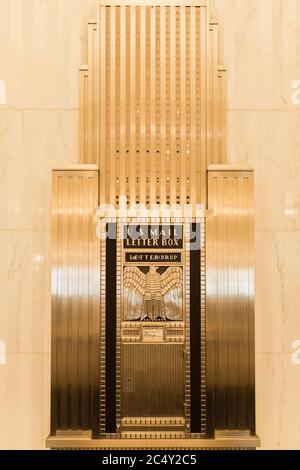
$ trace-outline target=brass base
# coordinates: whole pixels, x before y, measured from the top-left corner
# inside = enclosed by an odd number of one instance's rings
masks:
[[[170,450],[207,450],[211,449],[220,450],[248,450],[260,447],[260,442],[259,438],[255,436],[251,437],[238,436],[232,437],[225,437],[213,439],[124,439],[92,439],[86,436],[49,436],[46,441],[46,446],[51,449],[80,450],[95,450],[99,449],[106,450]]]

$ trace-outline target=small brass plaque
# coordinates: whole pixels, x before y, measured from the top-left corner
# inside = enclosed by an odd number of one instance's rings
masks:
[[[164,342],[164,328],[154,328],[144,327],[142,330],[142,341],[148,343],[153,343]]]
[[[182,256],[180,252],[165,252],[158,253],[160,252],[155,253],[135,252],[134,253],[130,252],[125,252],[125,259],[126,263],[182,263]]]

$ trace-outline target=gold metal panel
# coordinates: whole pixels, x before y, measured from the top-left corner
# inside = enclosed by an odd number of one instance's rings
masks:
[[[248,430],[255,433],[254,388],[254,270],[253,247],[254,238],[253,215],[253,172],[237,170],[219,171],[211,168],[208,174],[208,203],[209,215],[207,219],[207,365],[208,391],[208,412],[213,419],[211,428],[219,430]]]
[[[165,40],[166,36],[166,8],[159,8],[160,28],[160,68],[160,104],[159,108],[160,124],[160,135],[159,146],[158,150],[160,153],[160,177],[158,189],[161,203],[166,203],[166,196],[167,198],[166,189],[166,181],[167,177],[166,168],[166,152],[167,148],[166,143],[166,122],[167,118],[166,103],[166,89],[167,85],[166,76],[166,44]]]
[[[120,90],[117,86],[121,84],[115,79],[119,76],[116,73],[116,68],[119,67],[120,47],[119,41],[117,40],[115,31],[117,19],[116,14],[116,8],[112,7],[110,10],[109,33],[109,58],[107,59],[110,67],[110,72],[107,76],[107,88],[109,91],[109,96],[108,100],[109,106],[109,129],[106,131],[109,136],[109,143],[110,159],[108,160],[109,164],[107,169],[106,182],[110,179],[113,183],[118,177],[118,187],[120,183],[119,176],[119,172],[117,171],[118,159],[115,162],[115,155],[120,146],[119,135],[117,138],[116,134],[119,130],[120,122],[117,123],[116,114],[116,102],[119,107]],[[116,192],[116,184],[110,184],[107,190],[107,197],[109,193],[109,201],[115,202]]]
[[[100,168],[100,201],[119,205],[121,197],[126,198],[127,202],[148,204],[161,203],[206,203],[206,176],[207,164],[226,162],[226,89],[225,68],[218,68],[217,23],[213,21],[208,26],[208,12],[205,1],[193,2],[145,2],[99,2],[98,19],[89,23],[88,46],[88,72],[80,81],[80,162],[85,163],[97,163]]]
[[[202,202],[202,195],[205,194],[204,203],[206,196],[205,191],[206,182],[202,177],[202,168],[206,168],[206,156],[201,147],[203,138],[205,133],[206,120],[203,121],[204,111],[202,108],[203,104],[202,103],[203,99],[207,100],[207,96],[206,81],[205,77],[207,65],[203,68],[203,64],[207,62],[207,57],[203,56],[201,65],[201,55],[205,53],[205,40],[202,38],[207,34],[206,15],[206,10],[204,9],[197,8],[195,14],[195,46],[193,46],[195,57],[194,61],[196,66],[195,89],[194,102],[195,100],[195,136],[194,163],[191,164],[196,173],[196,183],[195,198],[197,203]],[[205,18],[202,17],[205,13]]]
[[[80,112],[79,129],[79,145],[80,163],[93,164],[99,165],[99,144],[98,140],[99,134],[98,128],[99,124],[99,109],[98,105],[99,87],[99,66],[98,62],[99,56],[97,22],[92,20],[88,25],[88,65],[80,67],[80,83],[79,88],[80,92],[79,107]]]
[[[79,144],[79,160],[81,164],[88,163],[88,133],[88,66],[81,66],[80,70],[79,89]]]
[[[109,5],[100,1],[99,12],[99,32],[98,37],[100,88],[98,107],[100,114],[100,168],[101,194],[100,201],[119,205],[122,197],[128,203],[157,204],[206,203],[207,137],[206,113],[207,109],[207,88],[214,79],[214,88],[218,83],[216,50],[214,56],[215,74],[208,81],[208,25],[206,2],[195,2],[189,5],[185,2],[157,3],[134,2],[124,3],[113,2]],[[90,78],[90,82],[97,83],[97,78]]]
[[[136,167],[137,163],[136,148],[136,125],[137,119],[136,112],[137,108],[136,101],[137,103],[136,90],[136,57],[137,53],[136,40],[136,8],[130,8],[130,53],[129,57],[130,63],[130,129],[129,145],[130,151],[130,174],[128,175],[130,178],[130,205],[136,204],[138,171]]]
[[[212,20],[209,24],[208,34],[207,49],[207,64],[208,68],[207,73],[208,78],[207,79],[207,165],[213,164],[213,107],[214,109],[213,102],[214,98],[213,91],[214,64],[214,23]]]
[[[121,169],[121,163],[124,157],[121,151],[121,126],[125,126],[125,123],[121,121],[121,80],[124,81],[125,77],[121,77],[120,71],[121,69],[121,38],[120,34],[121,24],[120,8],[113,7],[107,10],[111,11],[111,15],[115,18],[113,22],[111,22],[110,35],[110,48],[112,57],[109,63],[107,60],[107,75],[110,81],[110,78],[113,73],[115,85],[108,82],[107,83],[108,90],[111,86],[115,86],[115,101],[110,101],[110,112],[115,115],[116,130],[109,127],[108,132],[110,135],[115,134],[115,145],[107,150],[111,153],[107,157],[109,164],[107,172],[111,174],[112,169],[115,165],[115,178],[111,179],[109,178],[107,183],[116,196],[116,200],[112,199],[111,195],[109,202],[114,203],[118,206],[120,202],[122,178]],[[116,51],[112,50],[115,46]]]
[[[136,32],[135,37],[136,59],[136,68],[134,77],[136,89],[136,107],[135,111],[136,115],[136,119],[135,128],[133,132],[135,133],[135,140],[132,144],[135,146],[134,151],[136,155],[136,178],[135,182],[136,192],[136,202],[138,205],[141,201],[141,134],[141,75],[140,71],[141,65],[141,9],[136,7]],[[134,186],[134,183],[131,185]]]
[[[170,97],[169,108],[170,112],[169,119],[169,130],[170,142],[169,148],[170,152],[167,158],[169,161],[169,170],[170,182],[168,186],[169,190],[170,204],[174,205],[176,201],[176,151],[176,94],[178,83],[176,83],[176,8],[172,6],[168,9],[170,13],[169,14],[169,54],[170,52],[169,59],[170,64],[169,71],[169,79]]]
[[[93,35],[93,41],[94,45],[93,50],[93,69],[94,83],[93,106],[93,122],[94,126],[93,145],[93,159],[95,164],[100,168],[100,102],[100,77],[102,81],[102,77],[100,75],[100,33],[99,28],[100,24],[99,17],[99,10],[97,14],[96,24],[94,24]],[[100,171],[98,176],[99,180],[98,186],[100,187]],[[100,191],[98,191],[98,203],[100,199]]]
[[[226,70],[223,66],[219,66],[218,47],[218,25],[216,21],[212,20],[209,25],[208,44],[208,93],[207,100],[208,104],[207,115],[208,131],[207,164],[219,164],[226,163],[227,129],[227,95]]]
[[[186,33],[186,8],[183,6],[180,7],[180,49],[181,53],[180,60],[180,77],[181,83],[180,92],[182,105],[180,111],[181,126],[180,127],[180,150],[181,154],[180,163],[180,190],[182,202],[185,204],[187,203],[187,195],[190,183],[190,172],[188,167],[187,167],[185,158],[187,150],[186,139],[187,135],[186,108],[185,104],[187,95],[186,80],[187,76],[186,47],[187,42]]]
[[[52,210],[53,218],[52,241],[53,251],[52,274],[52,395],[51,427],[54,434],[57,429],[91,429],[91,409],[93,405],[91,392],[98,384],[94,369],[98,356],[99,323],[98,318],[99,252],[96,234],[96,211],[98,200],[98,171],[56,170],[53,174],[53,201]]]
[[[184,403],[184,362],[182,352],[182,345],[178,344],[150,344],[145,342],[142,344],[122,344],[122,417],[165,417],[163,416],[177,417],[184,416],[183,401]]]
[[[190,157],[191,153],[191,88],[191,52],[190,29],[190,9],[185,8],[185,36],[186,52],[185,75],[185,96],[184,94],[185,101],[182,102],[182,107],[185,108],[185,122],[184,124],[186,132],[185,149],[185,153],[181,155],[187,170],[186,197],[186,203],[189,204],[192,202],[191,196],[192,178],[194,179],[194,170],[191,166],[191,161]]]
[[[220,132],[218,124],[219,124],[219,114],[220,100],[218,80],[218,25],[215,21],[211,24],[212,32],[212,42],[211,46],[212,66],[212,162],[210,162],[214,164],[221,163],[220,159],[219,150],[219,132]]]
[[[207,110],[207,64],[208,24],[208,15],[207,8],[201,8],[200,11],[201,33],[200,63],[201,83],[200,105],[200,109],[201,141],[201,153],[200,167],[201,175],[200,173],[201,184],[199,189],[198,187],[198,193],[201,196],[197,198],[197,202],[206,205],[207,199],[206,177],[207,161],[207,120],[206,116]]]
[[[137,72],[140,74],[139,81],[140,100],[139,104],[140,106],[137,112],[140,116],[140,129],[139,127],[140,136],[139,140],[140,146],[137,150],[139,157],[140,165],[139,184],[140,190],[139,199],[140,203],[145,204],[146,200],[146,163],[145,159],[146,147],[146,9],[143,7],[139,7],[139,21],[140,19],[139,38],[140,43],[139,52],[140,70]]]
[[[199,65],[197,63],[197,59],[196,54],[197,54],[196,29],[196,19],[199,20],[198,13],[196,17],[196,12],[193,7],[187,14],[189,17],[189,46],[188,48],[189,52],[190,88],[189,93],[190,97],[189,102],[189,117],[188,126],[190,138],[190,145],[187,151],[186,157],[190,163],[191,168],[190,183],[190,189],[191,203],[194,204],[197,202],[197,191],[201,184],[200,177],[198,180],[197,163],[201,149],[197,156],[196,146],[198,141],[196,133],[196,120],[198,91],[196,87],[196,74],[197,72],[201,73]],[[195,67],[198,65],[198,71]]]
[[[96,56],[95,51],[97,43],[97,39],[96,35],[97,31],[97,24],[94,20],[88,23],[88,68],[89,72],[88,79],[88,114],[87,118],[88,122],[87,129],[88,151],[87,156],[85,163],[93,163],[98,164],[98,159],[96,154],[95,141],[98,133],[95,124],[95,95],[96,91],[95,68],[95,58]]]
[[[156,61],[157,47],[156,28],[157,24],[156,19],[156,9],[151,7],[150,12],[150,20],[149,33],[152,40],[150,43],[149,72],[150,85],[150,89],[149,118],[153,117],[152,126],[149,121],[150,127],[150,143],[149,147],[150,153],[150,170],[148,174],[150,175],[150,190],[149,192],[150,200],[156,202],[156,138],[157,126],[156,128],[157,121],[156,104],[157,106],[156,95],[157,88],[156,85],[156,68],[159,66]]]
[[[119,130],[120,134],[120,162],[119,166],[120,170],[119,180],[120,190],[120,196],[125,197],[126,195],[126,180],[129,176],[126,169],[126,101],[128,94],[126,97],[126,84],[128,77],[126,74],[126,51],[127,47],[126,34],[126,7],[122,5],[118,8],[116,8],[117,12],[118,21],[117,25],[119,37],[120,65],[119,71],[120,89],[120,97],[119,101],[120,109],[119,114],[120,120],[120,126]],[[109,180],[111,185],[113,180]],[[118,113],[117,109],[115,113]]]
[[[223,66],[219,66],[218,70],[219,102],[220,102],[219,109],[219,115],[218,119],[219,123],[218,125],[219,129],[218,134],[219,141],[218,154],[219,155],[218,162],[213,163],[221,163],[225,164],[227,161],[227,71]]]
[[[99,105],[99,149],[100,153],[99,158],[100,184],[100,202],[104,203],[107,202],[106,187],[106,122],[103,117],[104,117],[109,106],[107,102],[106,89],[107,74],[102,72],[105,70],[106,56],[106,9],[100,8],[98,12],[98,16],[99,38],[98,42],[99,52],[99,61],[100,69],[99,86],[100,90],[99,97],[100,104]]]

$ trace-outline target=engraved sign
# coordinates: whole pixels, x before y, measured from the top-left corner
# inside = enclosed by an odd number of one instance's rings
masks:
[[[183,225],[137,225],[131,224],[124,226],[124,249],[129,249],[133,250],[140,249],[183,249]]]
[[[134,253],[130,252],[126,252],[125,257],[125,262],[128,263],[160,263],[181,263],[181,253],[159,252],[155,253],[135,252]]]

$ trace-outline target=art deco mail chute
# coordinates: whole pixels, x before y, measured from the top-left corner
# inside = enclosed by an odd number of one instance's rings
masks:
[[[254,380],[253,172],[249,169],[229,166],[226,161],[226,69],[220,65],[218,50],[218,24],[210,16],[206,1],[146,0],[102,1],[98,2],[95,19],[88,23],[88,63],[80,68],[80,121],[79,135],[80,165],[53,171],[52,351],[51,434],[46,445],[55,448],[253,448],[260,445],[255,433]]]

